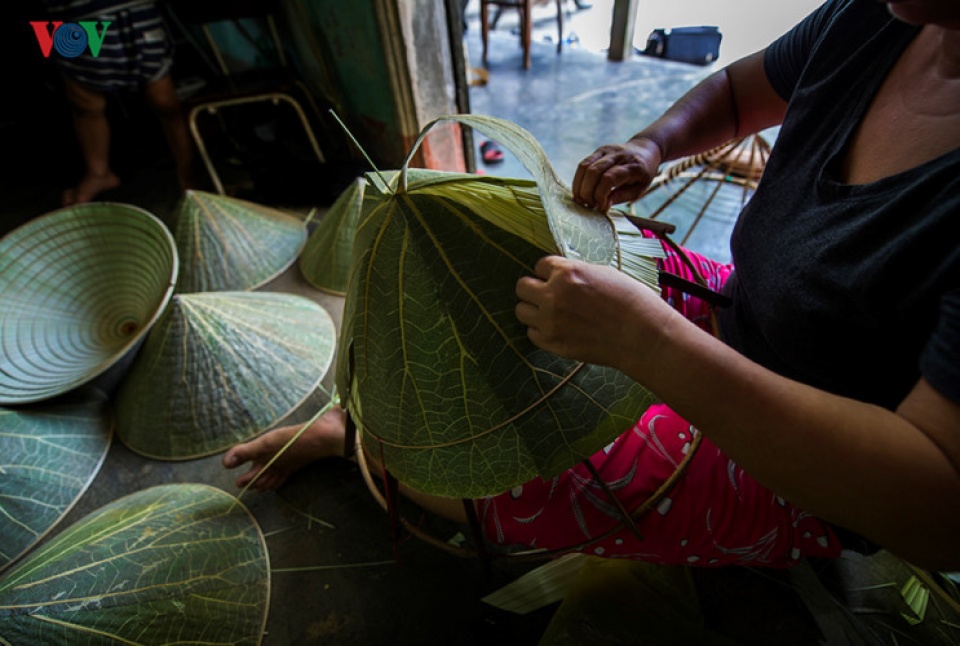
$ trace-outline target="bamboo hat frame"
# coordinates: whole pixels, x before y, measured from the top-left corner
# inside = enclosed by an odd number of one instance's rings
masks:
[[[672,214],[671,207],[678,206],[682,202],[696,213],[678,244],[686,246],[696,228],[711,209],[716,212],[725,208],[735,215],[746,203],[755,191],[771,149],[769,143],[758,134],[747,138],[737,139],[700,154],[680,159],[662,169],[641,198],[630,206],[631,210],[644,199],[652,204],[651,211],[638,214],[650,219],[667,219]],[[659,203],[651,200],[651,196],[657,196],[666,193]]]
[[[86,384],[111,368],[134,348],[155,322],[171,297],[180,264],[172,235],[159,219],[139,207],[115,203],[93,203],[67,207],[29,221],[0,240],[0,339],[0,405],[29,403],[47,399]]]
[[[458,546],[434,536],[399,514],[398,502],[399,484],[382,463],[383,491],[378,487],[372,474],[364,451],[359,444],[355,422],[347,412],[345,457],[351,458],[355,456],[365,483],[372,496],[387,513],[390,519],[395,551],[398,544],[401,527],[417,538],[435,547],[459,557],[478,558],[486,572],[492,557],[504,558],[515,561],[528,561],[554,558],[563,554],[580,550],[627,527],[642,542],[637,525],[640,519],[663,500],[684,476],[702,441],[702,433],[695,432],[689,449],[672,474],[650,497],[634,510],[627,510],[601,478],[589,458],[583,461],[608,499],[620,513],[621,521],[605,532],[581,543],[557,549],[534,549],[493,555],[487,550],[473,501],[466,498],[462,501],[476,548]],[[677,254],[693,273],[699,285],[706,287],[706,283],[697,267],[682,248],[668,237],[674,228],[666,223],[633,218],[635,224],[649,229]],[[719,328],[715,313],[716,306],[712,306],[710,316],[713,333],[719,337]]]

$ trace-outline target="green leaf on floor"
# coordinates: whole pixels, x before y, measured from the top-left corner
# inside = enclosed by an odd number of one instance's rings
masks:
[[[507,585],[482,598],[481,601],[500,609],[517,614],[526,614],[562,600],[576,580],[583,565],[591,557],[579,552],[564,555],[548,562],[528,572]]]
[[[100,469],[110,444],[112,423],[106,397],[99,391],[89,387],[78,393],[37,406],[12,409],[0,408],[0,572],[39,541],[62,519],[88,487]]]
[[[923,621],[926,613],[927,605],[929,601],[929,591],[916,576],[910,576],[901,588],[900,593],[910,610],[910,613],[902,613],[904,617],[911,625],[915,625]]]
[[[729,646],[735,642],[705,628],[698,597],[686,567],[668,566],[621,559],[606,559],[590,556],[585,558],[576,578],[567,586],[563,600],[540,641],[540,646],[557,646],[587,644],[635,644],[684,645],[688,644]]]
[[[237,499],[218,489],[200,484],[173,484],[146,489],[115,501],[72,525],[0,579],[0,643],[46,645],[202,643],[259,644],[265,623],[269,599],[269,572],[266,546],[255,519]]]

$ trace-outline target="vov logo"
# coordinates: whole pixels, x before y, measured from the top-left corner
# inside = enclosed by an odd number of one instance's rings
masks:
[[[84,21],[77,23],[30,21],[44,58],[48,58],[53,48],[60,55],[67,58],[74,58],[82,54],[88,47],[93,57],[98,57],[108,28],[111,21],[99,21],[100,30],[98,34],[96,21]]]

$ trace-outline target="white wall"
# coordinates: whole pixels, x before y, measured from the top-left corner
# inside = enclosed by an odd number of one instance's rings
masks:
[[[762,48],[790,28],[820,4],[822,0],[639,0],[633,45],[642,50],[651,31],[657,28],[709,25],[718,26],[723,36],[718,63],[722,65]],[[614,0],[584,0],[593,5],[590,10],[573,11],[574,0],[564,0],[564,6],[571,12],[564,26],[564,34],[576,33],[581,47],[593,51],[605,51],[609,46]],[[538,32],[551,38],[556,36],[555,7],[553,0],[541,0],[534,8],[535,38]],[[505,29],[516,24],[516,11],[505,10],[501,23]],[[468,17],[476,18],[479,8],[479,0],[470,0],[467,9]]]
[[[655,28],[707,25],[717,25],[722,35],[719,64],[725,64],[764,47],[781,34],[789,29],[811,11],[821,4],[821,0],[640,0],[635,31],[635,45],[642,49],[648,35]],[[601,3],[609,3],[612,11],[612,0],[599,0],[592,11],[601,9]]]

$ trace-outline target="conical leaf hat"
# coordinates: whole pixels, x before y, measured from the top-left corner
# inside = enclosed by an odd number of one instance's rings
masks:
[[[320,305],[303,297],[279,293],[243,292],[211,292],[174,295],[167,312],[149,335],[116,396],[118,437],[135,452],[157,459],[189,459],[219,452],[272,426],[299,405],[314,390],[327,372],[334,353],[336,332],[332,319]]]
[[[651,393],[618,370],[571,361],[534,347],[515,315],[517,278],[534,273],[535,263],[547,253],[561,253],[604,265],[615,263],[624,249],[614,219],[576,209],[535,139],[517,126],[474,117],[467,123],[503,143],[540,173],[537,182],[406,169],[394,174],[369,174],[352,257],[352,273],[344,306],[336,379],[338,391],[358,428],[361,441],[399,481],[419,491],[451,497],[473,498],[497,494],[537,477],[550,478],[603,448],[632,425],[654,399]],[[656,278],[652,258],[645,259],[648,271],[638,272]]]
[[[96,389],[90,388],[41,405],[12,409],[0,408],[0,538],[0,571],[46,535],[49,530],[68,512],[90,484],[99,470],[110,444],[112,424],[108,409],[106,396]]]
[[[341,194],[321,220],[309,238],[299,260],[299,267],[305,279],[316,288],[341,296],[346,292],[349,273],[351,252],[363,198],[364,179],[359,178],[347,188]]]
[[[194,190],[186,191],[178,207],[175,236],[182,266],[176,292],[183,293],[215,291],[251,290],[270,281],[292,265],[306,242],[307,234],[305,224],[298,218],[275,209],[239,199]]]
[[[260,644],[268,610],[270,581],[269,562],[265,541],[256,520],[236,498],[219,489],[200,484],[173,484],[150,488],[116,500],[72,525],[0,579],[0,644]]]
[[[29,222],[0,239],[0,404],[22,404],[49,398],[89,382],[120,360],[146,333],[168,301],[177,276],[178,262],[173,238],[163,223],[151,214],[134,206],[110,203],[90,203],[58,210]]]

